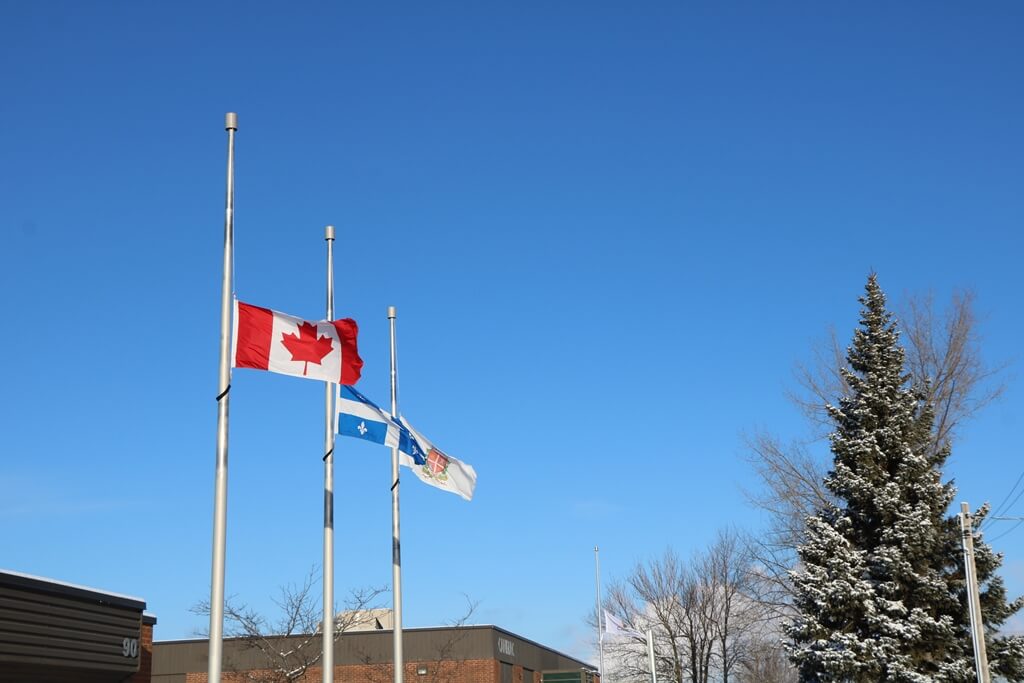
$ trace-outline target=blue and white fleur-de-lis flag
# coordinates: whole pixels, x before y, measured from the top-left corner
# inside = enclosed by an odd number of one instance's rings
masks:
[[[437,488],[455,493],[467,500],[472,500],[477,476],[473,467],[441,451],[418,432],[401,415],[397,421],[352,387],[347,385],[339,385],[337,400],[337,433],[399,449],[400,464],[410,468],[421,481]]]
[[[351,386],[339,384],[337,398],[337,434],[359,438],[390,447],[399,446],[401,428],[393,421],[389,415]]]

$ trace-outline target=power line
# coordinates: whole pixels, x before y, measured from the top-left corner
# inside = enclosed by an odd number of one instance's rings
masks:
[[[1001,518],[994,518],[992,519],[1007,520],[1016,520],[1015,524],[1007,530],[997,536],[987,540],[989,544],[1005,536],[1013,531],[1023,523],[1024,523],[1024,517],[1010,518],[1003,517]]]
[[[1002,511],[1010,511],[1017,502],[1024,494],[1024,487],[1017,494],[1014,498]],[[996,512],[993,516],[993,520],[1000,513]]]
[[[990,520],[994,520],[1000,514],[1013,506],[1020,497],[1020,492],[1009,506],[1005,506],[1006,501],[1010,498],[1024,479],[1024,472],[1023,470],[1018,478],[999,505],[995,508],[993,510],[990,517],[983,521],[982,526],[986,526]],[[1021,493],[1024,493],[1023,489]]]

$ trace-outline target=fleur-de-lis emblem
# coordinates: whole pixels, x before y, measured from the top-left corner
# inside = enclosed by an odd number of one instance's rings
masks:
[[[368,430],[366,426],[364,421],[361,421],[357,427],[357,432],[358,430],[361,436],[365,436]]]

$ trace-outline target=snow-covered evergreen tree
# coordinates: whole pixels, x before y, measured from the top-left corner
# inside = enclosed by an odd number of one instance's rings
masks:
[[[895,682],[970,681],[974,671],[957,521],[947,513],[956,491],[951,483],[942,483],[941,474],[950,449],[929,447],[934,414],[909,384],[899,334],[874,275],[869,276],[860,323],[848,352],[848,367],[843,372],[852,392],[836,406],[827,406],[836,428],[830,436],[834,467],[824,483],[840,502],[808,520],[806,541],[799,549],[801,567],[794,575],[798,616],[787,628],[791,657],[800,669],[801,681]],[[986,583],[982,606],[989,634],[1022,606],[1020,602],[1007,603],[1004,587],[995,573],[1001,560],[977,537],[979,578]],[[989,638],[993,671],[1013,681],[1024,680],[1024,641],[1017,637]]]

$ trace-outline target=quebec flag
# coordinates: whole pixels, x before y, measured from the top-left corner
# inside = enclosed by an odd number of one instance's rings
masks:
[[[389,415],[351,386],[340,384],[338,389],[337,404],[337,433],[343,435],[362,439],[391,447],[399,447],[401,427],[393,421]]]
[[[400,464],[409,468],[424,483],[456,494],[471,501],[476,483],[476,473],[472,466],[446,454],[432,444],[401,417],[396,420],[351,386],[339,385],[337,399],[337,434],[357,438],[399,449]]]

